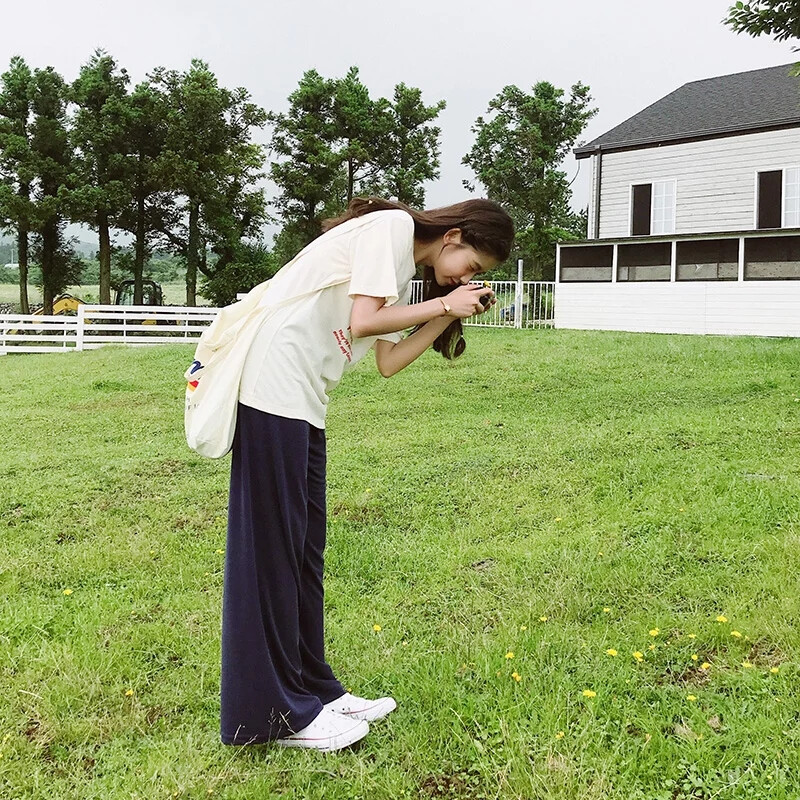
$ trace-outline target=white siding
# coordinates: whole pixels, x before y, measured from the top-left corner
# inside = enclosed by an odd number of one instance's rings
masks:
[[[557,284],[554,307],[556,328],[668,333],[776,336],[800,336],[800,281],[747,281],[741,282],[570,284]]]
[[[616,238],[630,236],[630,184],[672,179],[677,180],[676,235],[717,231],[749,230],[755,228],[755,172],[800,165],[800,128],[784,130],[751,134],[615,153],[603,153],[600,217],[600,238]]]
[[[597,232],[595,228],[596,222],[595,202],[597,187],[597,165],[598,157],[594,155],[590,157],[591,170],[590,174],[588,212],[587,238],[592,239],[597,238]]]

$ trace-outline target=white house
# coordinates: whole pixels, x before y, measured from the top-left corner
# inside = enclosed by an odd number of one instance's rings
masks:
[[[575,149],[576,159],[591,159],[591,189],[588,240],[559,244],[557,253],[555,327],[636,331],[800,336],[800,79],[791,75],[791,64],[688,83],[591,142]]]

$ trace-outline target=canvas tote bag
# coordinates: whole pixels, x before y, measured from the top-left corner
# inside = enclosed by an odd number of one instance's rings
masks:
[[[218,315],[200,337],[193,361],[184,374],[187,382],[185,398],[184,429],[188,447],[207,458],[219,458],[227,454],[232,446],[236,423],[239,389],[246,357],[256,335],[264,321],[277,310],[320,290],[349,280],[349,275],[327,275],[325,281],[317,286],[287,297],[276,303],[269,300],[270,280],[253,288],[242,300],[221,309]],[[281,270],[285,270],[319,243],[322,237],[309,245]]]

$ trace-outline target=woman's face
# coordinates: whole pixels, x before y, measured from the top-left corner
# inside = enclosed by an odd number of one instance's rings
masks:
[[[461,231],[453,228],[442,237],[439,254],[434,256],[432,263],[436,282],[441,286],[455,286],[467,283],[483,273],[497,266],[498,262],[494,257],[480,251],[461,241]]]

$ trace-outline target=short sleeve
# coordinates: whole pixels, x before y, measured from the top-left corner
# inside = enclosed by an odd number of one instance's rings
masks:
[[[414,226],[413,219],[405,211],[393,211],[373,212],[369,217],[375,217],[356,232],[350,244],[351,276],[348,296],[362,295],[385,298],[386,306],[398,302],[399,286],[404,282],[407,275],[414,270],[413,256]]]

